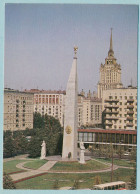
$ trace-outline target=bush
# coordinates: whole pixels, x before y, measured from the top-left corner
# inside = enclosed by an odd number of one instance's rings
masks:
[[[3,177],[3,189],[16,189],[16,187],[9,175],[4,172]]]

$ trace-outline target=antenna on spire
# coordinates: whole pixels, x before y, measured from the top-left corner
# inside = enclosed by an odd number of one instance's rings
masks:
[[[131,87],[132,85],[132,77],[131,79]]]
[[[113,28],[111,28],[111,32],[110,43],[110,50],[114,51],[113,50],[113,46],[112,41],[112,32]]]

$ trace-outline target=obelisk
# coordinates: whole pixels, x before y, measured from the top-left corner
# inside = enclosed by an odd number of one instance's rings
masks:
[[[77,58],[76,54],[77,54],[78,47],[74,47],[74,52],[75,56],[74,56],[71,70],[68,81],[66,90],[65,109],[64,125],[63,142],[62,158],[64,159],[67,158],[76,159],[77,161],[77,126],[78,128],[77,121],[78,123],[77,116],[77,105],[78,91],[77,72]]]

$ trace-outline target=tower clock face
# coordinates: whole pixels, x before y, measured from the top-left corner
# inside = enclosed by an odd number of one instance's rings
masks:
[[[68,125],[65,130],[67,134],[69,134],[73,131],[72,130],[71,126]]]

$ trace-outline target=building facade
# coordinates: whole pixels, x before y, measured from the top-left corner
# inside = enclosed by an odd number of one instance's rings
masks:
[[[65,97],[65,91],[55,91],[47,90],[49,91],[41,90],[31,90],[29,91],[34,93],[34,112],[38,112],[42,115],[44,115],[46,114],[54,117],[59,120],[61,125],[63,126],[64,124],[64,115]]]
[[[81,95],[78,96],[78,127],[83,126],[95,126],[100,124],[101,126],[102,120],[102,103],[101,99],[99,99],[95,97],[92,96],[90,92],[87,95],[87,97],[85,97],[83,92],[82,90]]]
[[[119,64],[117,64],[117,60],[114,56],[113,46],[112,39],[112,29],[111,31],[110,44],[110,48],[108,52],[108,56],[105,60],[105,64],[103,65],[101,62],[100,71],[100,79],[98,83],[98,98],[102,98],[103,96],[103,90],[113,89],[117,88],[121,88],[122,87],[121,78],[121,65]]]
[[[61,126],[64,126],[64,122],[65,112],[64,114],[65,107],[65,103],[66,91],[61,91],[42,90],[32,89],[25,92],[27,92],[34,93],[34,112],[37,112],[43,115],[47,114],[54,117],[60,121]],[[78,113],[77,111],[78,117],[78,127],[83,126],[88,126],[97,125],[102,123],[102,103],[101,99],[99,99],[92,94],[90,96],[90,91],[87,95],[87,97],[86,98],[85,94],[83,90],[78,96]]]
[[[5,89],[4,92],[4,130],[13,130],[11,131],[18,130],[24,130],[27,128],[33,128],[33,94],[25,92],[21,92],[17,90],[7,89]]]
[[[119,129],[132,130],[136,130],[137,128],[137,88],[135,87],[127,87],[129,88],[124,88],[109,90],[104,90],[103,92],[102,105],[103,115],[103,120],[105,129]]]
[[[128,146],[132,147],[135,146],[136,148],[137,140],[137,132],[134,130],[118,130],[120,129],[114,130],[108,130],[97,128],[91,129],[93,128],[90,128],[86,129],[78,129],[78,142],[82,141],[81,140],[85,143],[89,144],[93,144],[100,145],[100,144],[105,145],[111,144],[115,146],[120,146],[120,145],[124,146]]]

